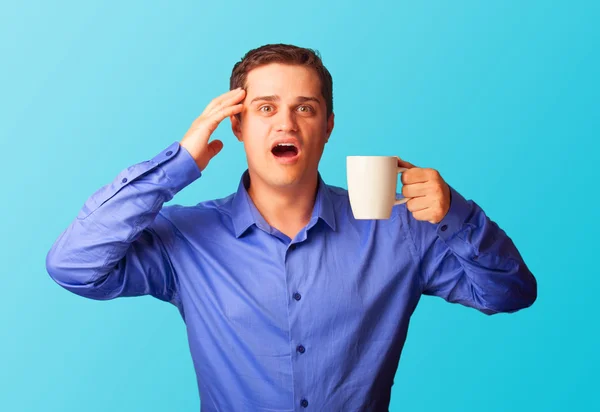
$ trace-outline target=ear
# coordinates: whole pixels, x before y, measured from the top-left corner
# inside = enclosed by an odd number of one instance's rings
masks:
[[[242,137],[241,128],[241,118],[239,114],[235,115],[230,116],[230,118],[232,129],[233,134],[235,135],[238,140],[238,141],[242,142],[243,141]]]
[[[327,121],[326,138],[326,143],[327,143],[332,132],[334,127],[334,113],[332,112],[329,117]]]

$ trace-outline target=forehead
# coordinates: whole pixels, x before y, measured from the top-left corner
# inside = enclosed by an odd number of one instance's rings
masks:
[[[309,95],[320,96],[321,93],[319,76],[315,70],[309,67],[304,66],[275,63],[271,63],[251,70],[247,75],[246,86],[247,98],[251,98],[255,96],[270,95],[278,95],[283,98],[288,97],[305,96]]]

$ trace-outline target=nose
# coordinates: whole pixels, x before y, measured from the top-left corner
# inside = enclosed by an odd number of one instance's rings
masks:
[[[295,113],[294,111],[287,108],[281,108],[275,117],[277,132],[292,132],[297,131],[297,125]]]

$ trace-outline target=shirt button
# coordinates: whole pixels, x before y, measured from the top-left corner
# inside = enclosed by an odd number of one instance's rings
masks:
[[[297,348],[297,351],[300,353],[304,353],[305,351],[305,347],[303,345],[299,345]]]
[[[298,301],[301,299],[301,295],[297,292],[295,294],[294,292],[293,298]]]
[[[302,399],[301,404],[302,407],[305,408],[308,406],[308,401],[306,399]]]
[[[126,183],[127,182],[127,178],[123,178],[122,181],[122,183]]]
[[[446,231],[447,229],[447,225],[444,224],[441,228],[441,231]]]
[[[171,151],[167,151],[166,154],[166,156],[170,156],[173,152]]]

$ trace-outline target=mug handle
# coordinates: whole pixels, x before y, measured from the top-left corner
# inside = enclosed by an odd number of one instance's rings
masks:
[[[406,203],[410,198],[403,197],[399,199],[397,199],[394,203],[394,205],[398,205]],[[409,169],[406,168],[400,167],[399,167],[397,167],[397,173],[400,174]]]

